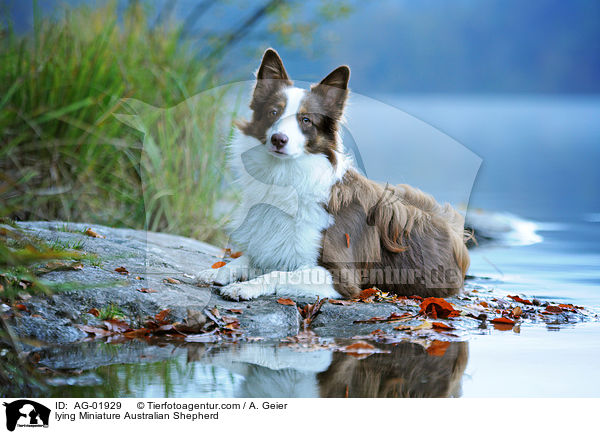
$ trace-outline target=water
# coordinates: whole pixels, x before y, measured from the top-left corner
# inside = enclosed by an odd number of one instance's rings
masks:
[[[517,232],[501,243],[487,244],[471,251],[472,263],[469,273],[480,278],[474,281],[501,294],[524,294],[530,298],[559,301],[596,308],[600,307],[600,142],[600,98],[543,97],[462,98],[450,97],[396,97],[387,95],[379,99],[417,117],[410,116],[378,101],[356,96],[349,114],[348,143],[359,148],[363,167],[370,177],[383,181],[412,183],[458,205],[469,203],[469,214],[477,217],[477,209],[512,213],[524,232]],[[420,345],[405,343],[397,346],[379,345],[387,354],[375,354],[361,360],[349,355],[327,351],[298,352],[274,342],[222,346],[174,343],[148,344],[91,344],[87,350],[98,366],[84,371],[81,376],[55,377],[54,396],[164,396],[179,397],[272,396],[450,396],[533,397],[600,396],[600,376],[594,367],[600,356],[600,324],[593,322],[558,327],[539,325],[522,326],[519,333],[488,328],[471,333],[465,342],[452,343],[441,355],[428,354]],[[111,364],[107,353],[118,351],[120,363]],[[449,135],[441,134],[420,120],[426,121]]]

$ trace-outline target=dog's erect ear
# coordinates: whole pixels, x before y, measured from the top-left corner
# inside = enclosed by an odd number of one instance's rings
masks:
[[[344,65],[337,68],[333,71],[318,84],[320,85],[329,86],[345,90],[347,89],[350,75],[350,70],[348,66]]]
[[[265,79],[269,80],[285,80],[289,81],[289,77],[287,73],[280,57],[274,49],[269,48],[264,53],[261,64],[257,73],[257,79],[261,80]]]
[[[254,87],[253,96],[250,107],[253,111],[260,107],[261,101],[268,99],[270,95],[284,87],[292,85],[281,59],[275,50],[268,48],[265,52],[256,76],[257,79]]]
[[[311,91],[316,94],[321,96],[324,107],[328,112],[329,114],[338,119],[342,116],[344,107],[348,94],[348,85],[350,74],[350,68],[344,65],[337,68],[328,75],[319,84],[311,86]]]

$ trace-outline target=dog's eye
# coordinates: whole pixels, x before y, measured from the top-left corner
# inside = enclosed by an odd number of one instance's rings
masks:
[[[278,111],[274,109],[270,111],[269,114],[272,118],[273,117],[277,116],[278,112]]]
[[[306,125],[310,125],[311,124],[311,120],[307,117],[302,117],[302,123]]]

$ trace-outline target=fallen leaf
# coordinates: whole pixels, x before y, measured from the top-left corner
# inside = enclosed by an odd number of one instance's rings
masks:
[[[554,313],[559,313],[563,312],[563,310],[560,306],[548,305],[546,308],[547,311]]]
[[[226,265],[226,262],[222,261],[219,261],[212,264],[211,268],[215,269],[220,268]]]
[[[143,293],[156,293],[159,291],[149,288],[137,288],[136,290]]]
[[[182,283],[178,280],[170,277],[168,277],[163,280],[166,283],[175,284],[179,284]]]
[[[490,322],[497,324],[515,325],[515,321],[511,319],[504,317],[499,317],[491,320]]]
[[[105,319],[104,324],[105,325],[107,330],[116,333],[124,333],[132,330],[129,324],[124,321],[118,320],[106,320]]]
[[[124,267],[120,266],[120,267],[115,268],[114,272],[115,271],[121,274],[125,275],[129,274],[129,271]]]
[[[355,320],[354,323],[370,323],[385,322],[389,323],[396,322],[406,321],[415,317],[409,313],[405,312],[401,314],[395,313],[397,312],[393,312],[387,317],[374,317],[367,320]]]
[[[448,302],[444,298],[428,297],[420,304],[420,309],[419,314],[421,314],[435,319],[440,318],[446,318],[458,316],[460,315],[460,311],[458,311]]]
[[[451,343],[447,341],[433,340],[427,349],[427,353],[431,356],[434,356],[439,357],[444,356],[447,350]]]
[[[293,301],[293,300],[285,298],[279,298],[277,301],[277,303],[284,305],[292,306],[297,304]]]
[[[508,297],[517,302],[528,305],[532,305],[533,304],[531,301],[524,299],[523,299],[517,295],[512,296],[510,295]]]
[[[124,333],[125,338],[134,338],[144,336],[149,334],[150,330],[146,328],[138,328],[140,329],[131,330]]]
[[[243,253],[240,251],[236,252],[230,254],[231,258],[235,259],[241,257]]]
[[[443,323],[437,322],[433,322],[432,325],[434,329],[445,330],[454,330],[454,327],[451,326]]]
[[[486,301],[482,301],[478,303],[485,308],[489,307],[489,305]]]
[[[109,331],[101,328],[84,325],[75,325],[77,328],[90,334],[94,334],[96,336],[103,337],[108,336],[112,334],[113,333]]]
[[[207,320],[206,316],[202,312],[195,310],[191,309],[187,309],[187,317],[183,324],[176,327],[178,331],[186,333],[201,333],[205,324],[206,324]]]
[[[363,300],[367,299],[372,296],[376,295],[378,292],[378,290],[374,288],[368,288],[363,290],[358,294],[357,298],[360,298],[358,299]]]
[[[27,311],[27,312],[29,311],[27,307],[23,304],[17,304],[13,306],[15,307],[15,308],[21,311]]]
[[[348,233],[345,233],[346,242],[347,246],[347,248],[350,248],[350,237]]]
[[[354,303],[348,300],[330,299],[329,298],[329,302],[330,304],[339,305],[343,305],[345,306],[353,304]]]
[[[86,235],[91,237],[105,239],[106,237],[97,233],[90,228],[87,228],[85,232],[84,231],[85,235]]]
[[[88,310],[87,313],[91,314],[96,317],[98,317],[100,314],[99,310],[96,308],[92,308]]]
[[[297,307],[300,314],[303,318],[303,327],[306,331],[311,323],[318,315],[324,302],[329,299],[325,298],[323,299],[318,299],[315,303],[311,304],[307,304],[302,307]]]
[[[154,319],[160,324],[164,324],[166,320],[166,319],[170,313],[171,310],[169,309],[165,309],[155,315]]]
[[[515,317],[520,317],[523,313],[523,311],[521,307],[517,306],[512,311],[512,315]]]
[[[230,309],[226,309],[230,312],[238,314],[242,314],[244,310],[240,309],[228,308]]]
[[[416,331],[417,330],[425,330],[433,328],[433,326],[431,322],[427,321],[423,321],[420,325],[412,328],[412,330]]]
[[[65,263],[65,262],[58,261],[56,262],[51,262],[46,264],[42,267],[36,270],[36,274],[44,274],[57,271],[73,271],[71,270],[77,271],[83,269],[83,264],[80,262]]]

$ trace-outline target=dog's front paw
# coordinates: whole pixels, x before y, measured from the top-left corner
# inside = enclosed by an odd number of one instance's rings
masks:
[[[248,282],[237,282],[225,286],[219,289],[220,294],[224,297],[233,300],[237,301],[244,300],[250,300],[258,297],[263,294],[262,285],[254,283]]]
[[[212,285],[215,281],[217,277],[218,273],[218,269],[206,269],[201,271],[196,275],[195,280],[195,284],[198,286],[208,286]]]

